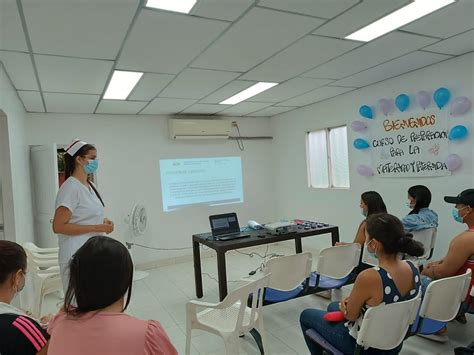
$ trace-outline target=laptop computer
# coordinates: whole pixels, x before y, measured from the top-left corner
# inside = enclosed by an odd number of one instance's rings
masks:
[[[227,213],[225,214],[213,215],[209,217],[210,224],[213,238],[217,240],[229,240],[241,238],[250,237],[250,234],[241,234],[238,219],[236,213]]]

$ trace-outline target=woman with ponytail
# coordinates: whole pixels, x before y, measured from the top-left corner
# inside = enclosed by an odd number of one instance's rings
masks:
[[[365,230],[367,250],[378,259],[379,266],[362,271],[357,277],[350,295],[340,303],[334,302],[328,306],[328,312],[341,311],[345,317],[345,321],[334,324],[329,323],[323,318],[327,312],[314,309],[307,309],[300,315],[300,321],[304,337],[311,354],[322,354],[322,350],[319,346],[306,336],[306,330],[313,328],[330,343],[344,353],[353,353],[356,346],[356,340],[363,317],[368,308],[376,306],[382,303],[386,304],[408,300],[414,298],[420,290],[421,284],[420,275],[417,268],[409,261],[401,260],[397,254],[404,253],[413,256],[420,256],[424,254],[423,246],[412,238],[410,234],[406,234],[400,221],[397,217],[386,213],[371,214],[367,219]],[[389,350],[372,349],[373,353],[388,354],[398,354],[402,347],[401,343],[397,348]]]
[[[67,288],[69,277],[68,264],[73,254],[92,236],[110,234],[114,229],[114,223],[104,217],[104,203],[95,185],[87,177],[98,169],[97,151],[95,147],[77,139],[70,144],[64,155],[65,163],[65,174],[66,180],[58,191],[56,202],[56,208],[53,223],[53,231],[58,235],[59,249],[59,263],[64,292]]]

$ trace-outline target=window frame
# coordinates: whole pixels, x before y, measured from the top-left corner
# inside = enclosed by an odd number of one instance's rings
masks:
[[[350,190],[350,177],[349,154],[349,150],[348,148],[347,156],[349,187],[344,187],[334,186],[332,174],[332,163],[330,138],[330,131],[335,129],[342,128],[346,128],[346,141],[347,139],[347,125],[343,124],[342,125],[334,126],[308,131],[306,133],[306,141],[307,163],[307,167],[308,187],[310,188],[317,189]],[[328,178],[328,186],[323,187],[317,186],[312,186],[311,171],[311,163],[310,140],[309,138],[311,133],[319,132],[324,131],[326,143],[326,163]]]

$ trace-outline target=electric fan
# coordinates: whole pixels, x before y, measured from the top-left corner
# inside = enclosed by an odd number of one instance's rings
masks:
[[[147,224],[147,215],[145,206],[137,204],[133,207],[129,216],[128,217],[128,222],[130,229],[132,239],[131,243],[127,243],[128,248],[130,252],[134,266],[134,275],[133,280],[136,281],[140,280],[148,276],[148,272],[136,270],[135,266],[135,262],[133,260],[133,255],[131,249],[134,243],[134,239],[144,234]]]

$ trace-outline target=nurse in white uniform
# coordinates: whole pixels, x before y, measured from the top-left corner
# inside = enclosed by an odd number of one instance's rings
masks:
[[[65,160],[65,175],[66,179],[57,194],[53,230],[58,235],[59,249],[59,263],[63,288],[66,293],[69,281],[69,274],[68,263],[75,252],[90,238],[94,236],[109,234],[114,230],[114,223],[104,217],[104,203],[96,188],[87,177],[98,169],[97,151],[94,146],[77,139],[68,147],[64,156]]]

